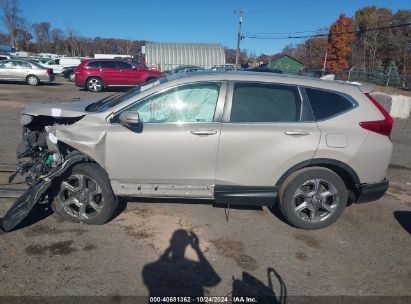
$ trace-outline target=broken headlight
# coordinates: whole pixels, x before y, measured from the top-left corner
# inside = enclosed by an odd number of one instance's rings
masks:
[[[21,116],[20,123],[24,126],[25,126],[31,123],[33,119],[33,116],[25,114],[22,114]]]

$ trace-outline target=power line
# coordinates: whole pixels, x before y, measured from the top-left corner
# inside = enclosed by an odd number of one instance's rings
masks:
[[[294,36],[272,37],[266,36],[262,36],[257,34],[251,35],[243,35],[243,37],[253,39],[270,39],[274,40],[281,39],[300,39],[305,38],[322,37],[326,37],[332,35],[337,35],[335,36],[341,35],[357,33],[361,33],[373,31],[378,31],[387,29],[403,27],[410,26],[411,24],[411,23],[406,23],[404,24],[392,25],[388,26],[369,29],[363,30],[358,30],[352,31],[342,32],[323,34],[308,35]]]

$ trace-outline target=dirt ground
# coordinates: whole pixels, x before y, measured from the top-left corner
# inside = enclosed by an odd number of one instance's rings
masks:
[[[52,211],[37,207],[18,230],[0,236],[0,296],[36,296],[59,295],[91,296],[96,295],[116,297],[154,294],[169,287],[180,290],[182,296],[192,293],[211,296],[223,296],[242,292],[251,295],[275,295],[279,299],[300,295],[361,296],[411,296],[411,119],[396,122],[393,134],[394,152],[388,175],[392,182],[388,193],[378,202],[349,206],[335,225],[318,231],[302,231],[289,226],[268,209],[230,209],[228,220],[224,209],[197,202],[173,200],[136,200],[123,203],[125,210],[109,223],[102,226],[91,226],[59,221]],[[0,164],[15,163],[15,149],[20,139],[19,113],[26,104],[33,102],[58,103],[79,98],[86,99],[105,96],[111,92],[96,94],[80,91],[71,83],[59,78],[56,84],[32,87],[21,84],[0,83]],[[11,205],[13,199],[0,199],[0,218]]]

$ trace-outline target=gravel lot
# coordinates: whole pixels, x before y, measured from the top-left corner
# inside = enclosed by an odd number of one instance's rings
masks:
[[[37,207],[18,230],[0,236],[0,296],[27,295],[100,295],[116,297],[120,296],[147,295],[171,286],[180,290],[182,295],[195,292],[205,295],[222,296],[241,290],[251,294],[274,294],[279,298],[300,295],[411,296],[411,120],[396,121],[392,138],[394,145],[393,161],[388,173],[393,185],[384,197],[375,203],[349,206],[336,224],[320,231],[302,231],[289,226],[267,209],[231,209],[227,222],[224,209],[209,205],[176,200],[137,200],[122,203],[126,209],[107,225],[93,226],[58,221],[51,211]],[[0,164],[15,163],[15,149],[20,139],[19,113],[26,104],[33,102],[51,103],[105,96],[113,92],[95,94],[79,90],[71,83],[59,78],[55,84],[32,87],[21,84],[0,83]],[[0,217],[8,208],[13,200],[0,198]]]

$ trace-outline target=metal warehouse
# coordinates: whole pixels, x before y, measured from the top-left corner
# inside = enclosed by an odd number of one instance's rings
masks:
[[[225,65],[225,56],[224,47],[220,44],[187,43],[147,43],[145,47],[145,55],[146,65],[150,67],[160,67],[162,71],[172,69],[181,65],[193,65],[205,68],[209,68],[215,65]]]

